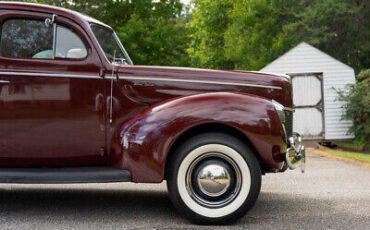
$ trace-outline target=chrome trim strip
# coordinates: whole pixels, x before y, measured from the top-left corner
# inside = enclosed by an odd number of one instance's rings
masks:
[[[282,88],[278,86],[261,85],[233,82],[212,81],[202,80],[196,80],[176,79],[172,79],[160,78],[152,77],[154,78],[148,77],[135,77],[123,76],[119,76],[120,79],[142,81],[158,81],[175,82],[194,83],[212,84],[225,85],[242,86],[249,87],[264,88],[273,89],[277,89],[281,90]]]
[[[10,84],[10,81],[0,80],[0,84]]]
[[[256,71],[249,71],[247,72],[257,73],[266,74],[278,76],[286,79],[290,82],[291,82],[291,76],[290,76],[287,74],[276,73],[272,72]]]
[[[31,76],[50,77],[75,78],[79,78],[98,79],[103,79],[98,75],[86,75],[68,74],[59,74],[43,73],[39,73],[21,72],[0,72],[0,75],[21,76]]]
[[[55,20],[57,16],[58,15],[54,14],[52,16],[51,22],[53,25],[53,58],[55,59],[56,54],[56,50],[57,34],[57,25],[55,21]]]
[[[137,77],[121,76],[118,78],[128,80],[146,81],[144,80],[151,81],[161,81],[174,82],[195,83],[212,84],[225,85],[242,86],[249,87],[264,88],[273,89],[277,89],[281,90],[282,88],[278,86],[261,85],[233,82],[211,81],[201,80],[197,80],[175,79],[157,78],[141,77]],[[77,78],[100,79],[101,79],[101,77],[97,75],[88,75],[66,74],[60,74],[40,73],[18,72],[0,72],[0,75],[21,76],[33,76],[50,77],[54,77]],[[106,76],[105,78],[110,79],[111,77]]]
[[[295,110],[295,109],[288,107],[284,107],[283,110],[290,111],[290,112],[294,112]]]
[[[113,32],[114,37],[119,46],[126,57],[129,64],[133,65],[134,64],[131,59],[127,52],[126,51],[119,38],[115,32]],[[105,55],[105,52],[104,53]]]

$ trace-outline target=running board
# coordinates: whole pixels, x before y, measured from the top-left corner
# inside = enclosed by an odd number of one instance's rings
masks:
[[[70,168],[0,168],[0,183],[8,183],[31,184],[59,184],[82,183],[99,183],[122,182],[131,182],[131,175],[129,171],[116,169],[109,167],[72,167]]]

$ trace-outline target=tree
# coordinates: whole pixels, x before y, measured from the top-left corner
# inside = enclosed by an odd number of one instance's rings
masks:
[[[117,26],[117,32],[125,47],[130,54],[135,63],[139,64],[154,65],[169,65],[174,66],[187,65],[187,56],[185,52],[188,39],[186,35],[185,24],[185,18],[182,14],[183,6],[179,0],[175,0],[167,1],[163,0],[158,2],[147,1],[148,5],[141,5],[144,1],[133,4],[134,10],[128,21],[120,26]]]
[[[284,26],[285,42],[294,46],[304,40],[314,46],[347,64],[353,67],[357,72],[362,69],[369,68],[370,39],[369,41],[370,33],[369,21],[370,9],[370,2],[365,0],[305,0],[301,2],[302,10],[298,10],[293,21]]]
[[[194,8],[191,18],[187,25],[188,31],[190,38],[190,45],[187,51],[190,57],[190,64],[193,66],[210,68],[233,69],[234,67],[231,59],[227,58],[224,51],[225,42],[224,35],[230,23],[228,13],[232,8],[232,1],[216,0],[193,0]]]
[[[289,46],[282,39],[283,33],[282,29],[285,24],[293,19],[293,13],[298,7],[290,1],[286,1],[247,0],[234,0],[233,10],[229,14],[231,23],[225,34],[225,52],[227,57],[233,61],[235,69],[244,69],[259,70],[287,50]]]
[[[194,0],[194,8],[191,20],[188,25],[191,42],[188,51],[192,65],[209,68],[246,69],[258,70],[302,41],[306,41],[345,63],[353,67],[358,71],[364,68],[368,68],[370,48],[369,11],[369,1],[353,0],[227,0]]]
[[[187,50],[190,56],[191,64],[202,67],[228,69],[249,69],[258,70],[278,56],[282,54],[286,49],[285,41],[282,37],[282,27],[293,18],[292,7],[296,1],[289,0],[285,1],[281,0],[232,0],[228,1],[218,0],[194,0],[194,9],[188,27],[191,40],[190,46]]]

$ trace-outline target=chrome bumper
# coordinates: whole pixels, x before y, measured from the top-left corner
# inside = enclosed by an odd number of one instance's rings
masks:
[[[298,167],[300,167],[303,174],[305,170],[305,160],[306,156],[305,151],[305,146],[302,145],[302,140],[301,136],[297,133],[293,133],[293,135],[292,136],[288,138],[290,145],[290,146],[287,150],[285,155],[286,161],[290,169],[294,169]]]

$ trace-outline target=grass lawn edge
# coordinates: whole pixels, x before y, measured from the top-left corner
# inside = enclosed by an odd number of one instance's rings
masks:
[[[363,161],[350,158],[336,155],[328,153],[322,150],[311,148],[307,148],[307,151],[305,151],[309,154],[314,154],[322,157],[339,160],[342,161],[360,166],[370,169],[370,163]]]

